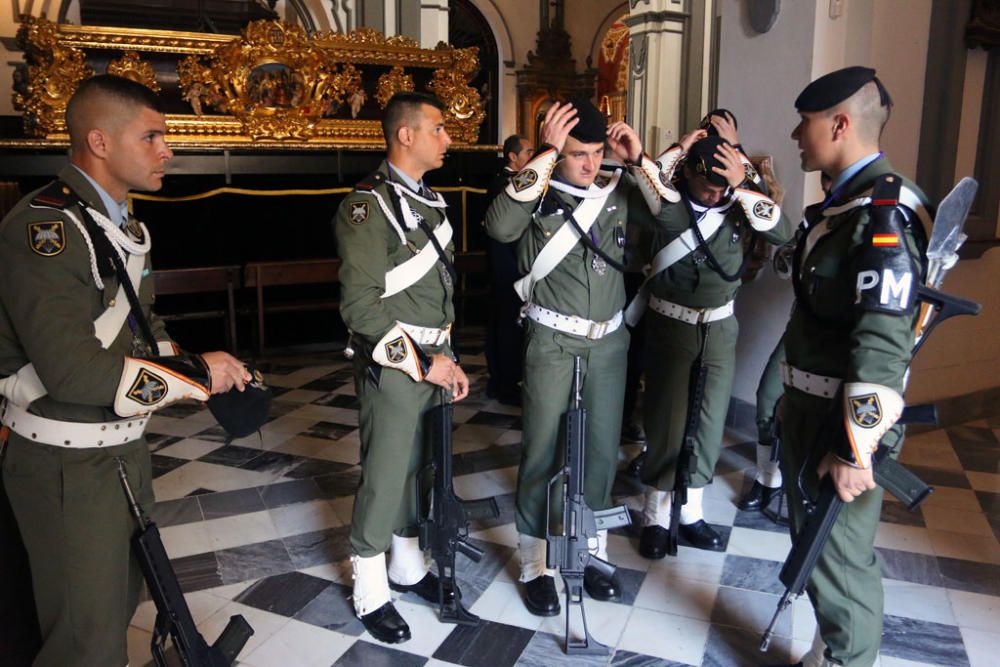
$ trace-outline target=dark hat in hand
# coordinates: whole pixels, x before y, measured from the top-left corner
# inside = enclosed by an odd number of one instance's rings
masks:
[[[272,399],[272,393],[265,383],[260,370],[248,365],[247,369],[253,378],[245,386],[244,391],[240,392],[235,387],[226,392],[212,395],[207,402],[210,411],[229,436],[227,442],[233,439],[244,437],[258,431],[267,420]]]
[[[706,130],[710,136],[717,136],[718,132],[711,121],[713,116],[718,116],[724,119],[731,120],[734,129],[738,129],[738,125],[736,117],[729,109],[719,108],[711,111],[701,120],[699,127]]]
[[[578,122],[569,132],[570,136],[584,143],[605,143],[607,136],[607,118],[588,98],[576,97],[567,101],[576,109]]]
[[[846,100],[868,83],[875,82],[879,92],[882,107],[892,106],[892,101],[887,90],[878,78],[874,69],[860,66],[852,66],[829,73],[810,83],[800,94],[795,101],[795,107],[800,112],[819,112],[828,110]]]
[[[696,142],[688,152],[685,163],[693,174],[703,176],[713,185],[720,186],[728,186],[728,181],[724,175],[713,170],[713,167],[725,168],[724,164],[715,157],[720,151],[720,145],[730,145],[725,140],[717,136],[708,136]]]

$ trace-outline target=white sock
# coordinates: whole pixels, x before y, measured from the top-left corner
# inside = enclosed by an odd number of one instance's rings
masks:
[[[777,488],[781,486],[782,478],[778,461],[771,461],[771,455],[772,447],[758,444],[756,447],[756,456],[757,464],[756,481],[766,487],[771,488]]]
[[[671,512],[672,496],[671,492],[661,491],[653,487],[647,487],[645,495],[645,499],[643,511],[644,527],[658,526],[669,529]]]
[[[825,655],[826,646],[820,634],[819,628],[817,627],[814,637],[812,646],[808,653],[803,656],[801,660],[803,667],[840,667],[826,658]]]
[[[418,583],[427,574],[428,566],[424,551],[419,546],[419,538],[415,537],[409,538],[392,535],[391,558],[388,573],[389,578],[396,584],[407,586]]]
[[[351,556],[354,585],[352,597],[356,614],[360,617],[371,613],[391,600],[385,565],[385,554],[381,553],[371,557],[362,557],[355,554]]]
[[[681,507],[680,514],[680,520],[682,525],[689,525],[704,519],[703,508],[702,509],[703,488],[689,488],[687,491],[687,502]]]
[[[519,541],[518,548],[521,571],[519,581],[525,583],[544,575],[555,576],[555,570],[546,568],[547,540],[519,533]]]

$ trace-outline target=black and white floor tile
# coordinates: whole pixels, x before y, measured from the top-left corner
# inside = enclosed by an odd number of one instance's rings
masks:
[[[585,601],[591,634],[613,649],[608,658],[568,658],[562,651],[565,616],[542,619],[527,613],[518,595],[513,500],[520,443],[520,411],[485,398],[485,367],[481,354],[463,357],[474,391],[455,410],[455,486],[465,499],[497,496],[501,518],[472,525],[472,538],[486,555],[478,565],[462,558],[458,567],[464,602],[485,621],[475,629],[439,623],[434,608],[409,593],[398,597],[396,606],[412,627],[413,640],[390,647],[371,639],[354,615],[350,600],[349,528],[354,493],[360,475],[357,406],[349,365],[336,354],[276,358],[261,364],[276,394],[270,421],[256,435],[228,443],[208,412],[195,405],[176,405],[154,416],[150,429],[157,502],[154,515],[200,631],[212,642],[233,614],[243,614],[256,631],[238,658],[246,667],[493,665],[739,666],[784,662],[808,650],[815,627],[808,601],[798,600],[780,622],[769,654],[759,654],[756,645],[781,592],[776,575],[791,543],[785,531],[756,513],[739,513],[734,504],[747,483],[753,455],[752,437],[730,430],[715,480],[705,493],[705,517],[728,539],[725,553],[709,553],[682,546],[677,557],[648,562],[637,554],[636,530],[619,530],[609,538],[609,557],[619,566],[625,590],[622,603]],[[915,514],[887,499],[876,544],[885,577],[885,624],[880,667],[996,666],[1000,637],[1000,419],[909,436],[902,458],[938,489]],[[155,609],[149,601],[141,603],[128,633],[131,665],[147,665]],[[638,511],[641,501],[637,483],[621,472],[615,488],[616,499]],[[622,464],[637,452],[632,446],[622,448]]]

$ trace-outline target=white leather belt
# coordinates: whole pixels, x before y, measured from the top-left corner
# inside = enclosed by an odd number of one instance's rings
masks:
[[[704,308],[700,309],[688,307],[661,299],[650,295],[649,308],[664,316],[691,324],[706,323],[717,321],[730,317],[734,312],[734,301],[730,301],[722,306],[714,308]]]
[[[60,421],[36,416],[14,405],[8,401],[2,410],[0,421],[12,431],[29,440],[40,443],[59,447],[80,448],[92,448],[119,445],[134,441],[143,435],[149,420],[149,416],[138,418],[100,423],[81,423]]]
[[[614,332],[620,327],[623,321],[623,316],[621,310],[608,321],[594,321],[576,316],[566,315],[544,308],[535,304],[529,304],[525,310],[524,315],[541,325],[563,332],[585,337],[591,340],[597,340]]]
[[[438,346],[446,344],[450,341],[450,336],[451,326],[441,328],[425,327],[399,322],[399,326],[407,333],[414,342],[420,345],[427,345]]]
[[[826,398],[833,398],[837,392],[842,382],[842,379],[807,372],[790,365],[786,362],[781,362],[781,369],[782,380],[784,384],[809,394]]]

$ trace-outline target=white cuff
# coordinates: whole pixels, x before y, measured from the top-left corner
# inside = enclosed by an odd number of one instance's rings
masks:
[[[754,230],[760,232],[766,232],[776,226],[780,218],[781,208],[772,199],[760,193],[737,187],[734,191],[734,196],[742,207],[749,223]]]
[[[505,189],[505,193],[517,202],[531,202],[537,200],[545,193],[552,173],[558,161],[558,152],[554,147],[550,147],[535,155],[519,172],[513,176]]]
[[[838,453],[838,457],[850,464],[860,468],[869,468],[871,464],[871,457],[881,438],[900,418],[904,403],[901,395],[891,388],[878,384],[859,382],[850,382],[844,384],[844,421],[851,452]],[[853,462],[844,454],[853,454]]]
[[[151,412],[181,400],[190,399],[206,402],[210,396],[209,388],[164,366],[145,359],[126,357],[113,408],[116,414],[122,417],[130,417]]]
[[[372,360],[379,365],[400,370],[409,376],[416,382],[422,382],[429,368],[429,364],[422,363],[421,356],[422,352],[397,322],[375,345],[372,354]]]
[[[680,201],[680,196],[665,173],[660,169],[659,165],[643,153],[639,163],[630,167],[630,171],[635,178],[639,188],[652,214],[657,215],[661,209],[663,200],[673,203]]]

